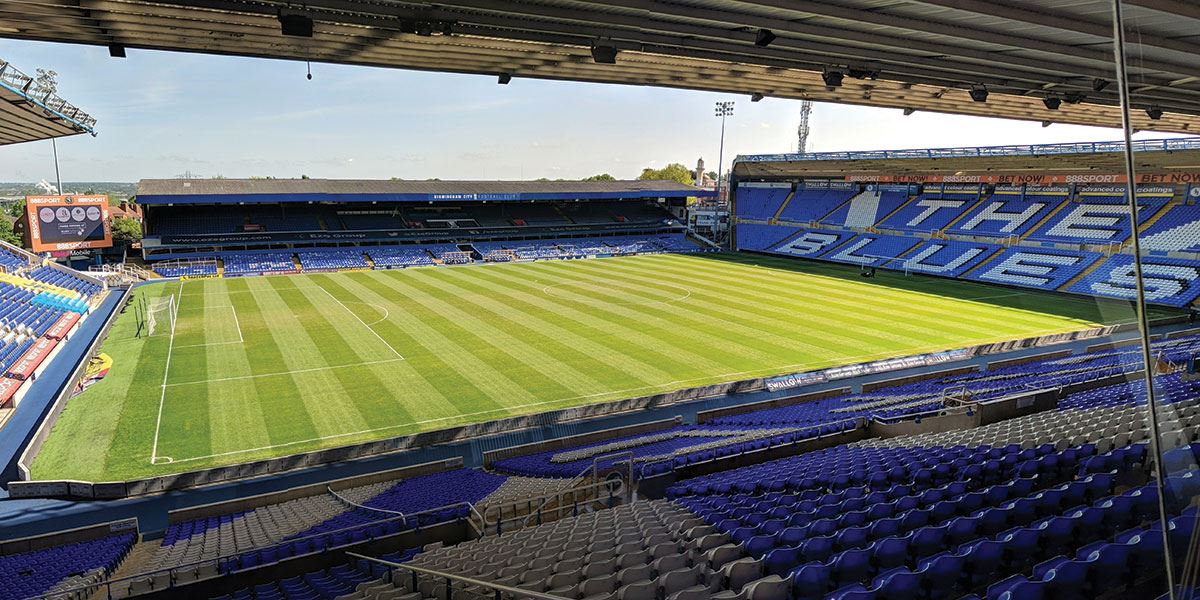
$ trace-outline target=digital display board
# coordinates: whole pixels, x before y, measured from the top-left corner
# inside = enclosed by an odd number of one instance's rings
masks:
[[[30,247],[35,252],[41,252],[112,247],[112,238],[107,197],[103,195],[66,195],[62,196],[26,196],[26,209]]]

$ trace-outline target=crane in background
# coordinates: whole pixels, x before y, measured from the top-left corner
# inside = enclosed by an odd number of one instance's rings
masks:
[[[812,110],[813,102],[806,99],[801,102],[801,106],[800,121],[797,130],[797,147],[796,152],[803,155],[807,150],[807,145],[810,132],[810,115]]]

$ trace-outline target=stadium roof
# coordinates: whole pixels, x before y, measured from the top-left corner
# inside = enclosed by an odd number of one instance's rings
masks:
[[[682,198],[714,195],[711,191],[670,181],[427,181],[309,179],[144,179],[139,182],[137,196],[140,204],[186,204],[248,202],[347,202],[370,201],[522,201],[561,199],[608,199],[660,197]]]
[[[0,58],[0,145],[4,145],[88,133],[95,135],[95,119],[50,91],[43,89],[34,79]],[[4,26],[0,26],[0,32],[4,31]]]
[[[732,169],[740,177],[836,177],[870,175],[971,175],[994,174],[1012,175],[1031,174],[1120,174],[1124,172],[1124,142],[1085,143],[951,148],[738,156]],[[1200,174],[1200,137],[1162,140],[1146,140],[1134,142],[1137,175],[1168,174],[1191,177]]]
[[[269,0],[0,0],[0,37],[114,46],[117,55],[126,47],[163,49],[455,72],[673,87],[1052,122],[1119,126],[1116,85],[1100,85],[1113,79],[1110,0],[1047,3],[1028,0],[844,0],[743,2],[732,0],[502,0],[361,2],[349,0],[308,0],[302,4]],[[1195,44],[1200,25],[1200,5],[1176,0],[1125,0],[1126,22],[1137,25],[1129,38],[1136,128],[1179,132],[1200,131],[1200,72],[1195,63]],[[616,49],[615,64],[597,64],[592,47]],[[821,75],[826,69],[845,73],[843,86],[827,88]],[[302,33],[311,22],[312,37],[282,36],[281,21]],[[967,91],[981,85],[990,92],[986,102],[973,102]],[[1042,104],[1049,97],[1066,100],[1055,111]],[[1158,107],[1165,113],[1153,121],[1143,109]]]

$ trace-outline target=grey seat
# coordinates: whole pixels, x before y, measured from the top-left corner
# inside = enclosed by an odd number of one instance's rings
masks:
[[[618,581],[615,574],[609,574],[607,575],[587,578],[580,586],[579,591],[580,595],[586,598],[601,594],[613,593],[618,588]]]
[[[644,581],[623,586],[617,592],[618,600],[656,600],[658,587],[657,581],[652,580],[650,581]]]
[[[655,571],[650,565],[644,563],[639,565],[626,568],[619,571],[617,575],[620,585],[626,585],[637,582],[649,580],[653,578]]]
[[[688,561],[686,556],[681,554],[675,554],[658,558],[651,563],[655,572],[662,574],[688,567]]]
[[[589,562],[582,570],[583,578],[590,578],[611,574],[617,570],[617,563],[616,559],[610,558],[605,560]]]
[[[762,577],[762,562],[751,557],[747,557],[729,563],[723,567],[721,571],[724,580],[729,590],[737,591],[750,582],[758,579]]]
[[[731,562],[739,559],[745,556],[745,549],[739,544],[730,543],[710,549],[705,555],[705,560],[713,570],[719,570],[725,565]]]
[[[649,553],[652,560],[679,553],[679,546],[673,542],[666,542],[652,545],[649,545]]]
[[[640,551],[632,552],[617,555],[617,563],[620,568],[622,568],[644,564],[648,562],[649,556],[647,552],[643,550]]]
[[[752,582],[747,585],[743,589],[744,594],[748,600],[786,600],[789,596],[789,582],[777,575],[771,575]]]
[[[703,575],[703,567],[698,565],[694,567],[679,569],[668,572],[660,576],[659,582],[663,595],[668,596],[683,590],[694,586],[701,582]]]

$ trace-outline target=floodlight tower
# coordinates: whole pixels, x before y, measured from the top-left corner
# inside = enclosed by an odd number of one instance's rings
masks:
[[[725,130],[725,123],[726,117],[732,116],[735,102],[731,101],[719,101],[715,103],[715,115],[721,119],[721,130],[716,188],[717,200],[713,218],[713,231],[714,241],[720,243],[718,231],[718,217],[722,203],[721,186],[724,173],[723,168],[723,150]]]
[[[802,154],[806,153],[808,140],[810,132],[809,122],[813,104],[811,100],[806,99],[801,102],[800,120],[797,131],[797,153]]]

